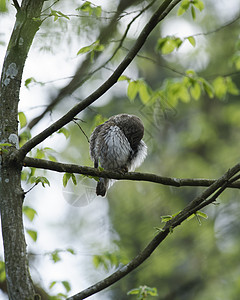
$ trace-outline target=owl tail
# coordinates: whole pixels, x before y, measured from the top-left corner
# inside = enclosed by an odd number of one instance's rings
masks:
[[[97,184],[96,190],[96,194],[104,197],[109,186],[109,179],[105,178],[100,178]]]
[[[96,194],[101,196],[103,197],[105,196],[108,189],[114,184],[115,180],[111,179],[104,178],[100,178],[97,184],[96,190]]]

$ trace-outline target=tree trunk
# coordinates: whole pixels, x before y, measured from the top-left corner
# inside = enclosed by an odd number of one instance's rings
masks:
[[[7,145],[0,145],[0,203],[5,265],[9,299],[15,300],[28,299],[34,299],[35,295],[33,285],[29,271],[22,215],[22,206],[24,195],[21,185],[21,161],[16,154],[18,146],[18,110],[19,94],[22,78],[22,74],[28,52],[32,43],[32,41],[42,21],[33,18],[38,18],[41,12],[44,0],[23,0],[21,8],[17,6],[17,1],[14,1],[17,9],[16,22],[9,43],[4,62],[2,71],[0,87],[0,144],[11,144],[11,146]],[[13,153],[15,154],[13,159]]]

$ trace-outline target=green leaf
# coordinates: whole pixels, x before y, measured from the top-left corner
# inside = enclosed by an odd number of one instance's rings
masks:
[[[80,10],[81,11],[86,12],[90,15],[92,15],[93,11],[93,9],[91,5],[91,2],[87,1],[83,4],[83,5],[77,8],[76,10]]]
[[[94,48],[94,51],[101,52],[105,49],[105,46],[101,44],[100,46],[100,44],[98,45]]]
[[[167,215],[165,216],[161,216],[161,222],[164,222],[165,223],[172,219],[174,217],[171,215]]]
[[[128,77],[124,75],[121,75],[118,79],[118,81],[125,81],[125,80],[129,82],[132,80]]]
[[[156,288],[154,287],[155,288],[145,287],[145,291],[146,291],[148,295],[153,296],[158,296],[158,293]]]
[[[9,149],[6,148],[13,146],[12,144],[8,143],[1,143],[0,146],[0,155],[2,151],[2,153],[8,153]]]
[[[69,130],[63,127],[64,128],[59,129],[57,133],[63,133],[66,139],[68,139],[70,135],[70,134]]]
[[[39,183],[41,183],[44,188],[46,183],[49,187],[50,185],[50,183],[46,177],[42,176],[38,176],[38,177],[33,176],[30,178],[30,182],[33,183],[35,183],[37,185]]]
[[[10,143],[0,143],[0,149],[2,149],[4,147],[9,147],[14,146]]]
[[[60,11],[52,10],[51,8],[51,11],[50,16],[54,16],[54,21],[58,20],[59,17],[62,17],[67,19],[70,20],[70,18],[66,15],[64,14]]]
[[[36,231],[32,230],[29,230],[28,228],[27,232],[30,237],[31,237],[34,242],[38,241],[37,240],[37,237],[38,235]]]
[[[73,174],[71,174],[71,178],[74,185],[77,185],[77,181],[75,175]]]
[[[77,53],[77,55],[86,53],[92,50],[91,48],[91,44],[90,46],[82,47]]]
[[[165,230],[163,228],[155,227],[153,228],[156,230],[156,234],[158,234],[160,232],[164,232]]]
[[[180,212],[180,211],[177,212],[172,215],[172,217],[176,217]]]
[[[208,215],[200,211],[198,211],[197,210],[196,215],[201,217],[205,219],[208,219]]]
[[[195,216],[196,218],[196,214],[194,214],[196,213],[192,214],[186,219],[188,221],[192,220]]]
[[[194,7],[195,6],[191,6],[191,14],[194,21],[196,18],[196,13]]]
[[[186,9],[185,9],[181,6],[180,6],[177,12],[177,16],[179,16],[183,15],[186,11]]]
[[[189,0],[186,0],[182,1],[177,13],[178,16],[180,16],[184,13],[186,12],[190,5],[190,1]]]
[[[59,293],[57,294],[56,299],[53,299],[53,300],[60,300],[63,299],[63,300],[67,298],[67,295],[63,293]],[[51,300],[52,300],[52,299]]]
[[[186,73],[185,71],[186,75],[193,77],[197,76],[196,75],[196,74],[194,70],[189,69],[188,71],[187,69]]]
[[[149,90],[150,90],[146,83],[143,81],[139,81],[139,95],[141,100],[143,104],[145,104],[149,101],[150,97],[150,95]]]
[[[132,101],[135,99],[138,92],[138,81],[131,81],[128,86],[127,93],[127,95],[131,102]]]
[[[235,83],[233,82],[231,77],[226,77],[225,79],[227,87],[228,94],[229,93],[233,95],[239,95],[239,90]]]
[[[77,55],[86,53],[92,51],[92,60],[94,57],[94,51],[98,51],[99,52],[103,51],[105,47],[103,46],[105,45],[100,44],[100,42],[101,41],[97,40],[95,42],[90,45],[87,46],[80,49],[77,53]]]
[[[29,78],[25,80],[25,84],[24,84],[26,88],[30,89],[29,88],[29,84],[33,82],[35,83],[37,81],[32,77],[30,78]]]
[[[51,258],[53,261],[55,263],[61,260],[60,256],[59,255],[59,250],[56,250],[50,254]]]
[[[19,136],[19,143],[20,149],[31,137],[31,133],[29,129],[25,129]]]
[[[25,114],[23,112],[19,112],[18,115],[19,120],[20,124],[20,127],[21,129],[27,125],[27,120]]]
[[[183,102],[188,103],[190,101],[190,97],[187,87],[186,87],[182,85],[180,89],[179,88],[179,92],[178,96]]]
[[[198,100],[200,98],[201,94],[201,88],[199,83],[198,82],[194,82],[190,89],[191,96],[196,100]]]
[[[105,270],[109,271],[107,270],[109,270],[109,265],[108,260],[105,255],[95,255],[93,258],[93,263],[97,269],[99,266],[103,266]]]
[[[31,221],[33,221],[34,218],[37,214],[36,210],[28,206],[23,206],[23,212],[26,217]]]
[[[102,13],[102,10],[101,6],[98,6],[93,9],[94,11],[94,15],[95,13],[96,17],[100,17]]]
[[[96,268],[100,267],[101,266],[105,268],[107,270],[109,270],[111,266],[117,266],[121,263],[126,263],[125,259],[122,257],[117,253],[115,253],[105,252],[104,254],[100,255],[94,255],[93,259],[93,263]]]
[[[21,173],[21,179],[22,181],[26,181],[28,178],[28,174],[29,174],[27,170],[23,170]]]
[[[66,290],[67,294],[71,289],[71,287],[69,282],[67,281],[61,281],[62,284]]]
[[[51,289],[56,285],[57,281],[52,281],[49,286],[49,289]]]
[[[157,290],[156,288],[152,288],[147,286],[139,286],[139,288],[136,288],[131,290],[126,294],[129,295],[139,295],[139,297],[137,299],[143,300],[147,298],[148,295],[153,296],[158,296]]]
[[[170,53],[174,51],[177,46],[176,42],[172,39],[170,38],[168,39],[167,39],[165,43],[163,45],[161,49],[162,54],[166,54],[165,55]]]
[[[63,185],[65,188],[67,184],[70,178],[71,178],[72,181],[74,185],[77,185],[77,181],[75,175],[72,173],[65,173],[63,176]]]
[[[240,70],[240,55],[234,55],[232,59],[232,61],[234,65],[237,70]]]
[[[101,260],[99,255],[94,255],[93,258],[93,265],[96,267],[94,268],[98,268],[100,264]]]
[[[68,250],[66,251],[72,254],[73,255],[75,255],[76,254],[74,250],[71,248],[65,249]]]
[[[57,152],[53,149],[49,147],[44,147],[42,150],[45,156],[46,157],[51,161],[57,162],[55,161],[57,161],[56,157],[51,153],[55,153]]]
[[[8,12],[7,11],[6,0],[0,0],[0,13]]]
[[[215,93],[216,97],[218,97],[220,99],[224,98],[225,94],[226,96],[227,90],[227,85],[224,77],[220,76],[218,76],[213,82],[213,86]]]
[[[38,147],[36,153],[35,158],[41,159],[45,158],[45,153],[43,149],[40,149]]]
[[[188,40],[194,48],[196,45],[196,41],[194,37],[193,36],[188,36],[190,37],[187,37]]]
[[[131,290],[126,294],[129,295],[138,295],[140,292],[139,288],[136,288]]]
[[[198,212],[194,213],[187,218],[187,221],[191,220],[195,217],[196,217],[199,223],[199,225],[201,225],[201,221],[200,221],[199,217],[201,217],[205,219],[209,219],[208,218],[207,214],[204,213],[200,211],[196,211]]]
[[[70,173],[65,173],[63,176],[63,186],[66,187],[69,179],[70,179],[71,175]]]
[[[57,162],[57,161],[56,157],[50,154],[47,154],[47,156],[50,161]]]
[[[193,5],[201,11],[204,9],[204,5],[203,1],[199,0],[195,0],[194,2],[193,0]]]
[[[63,17],[69,20],[71,19],[66,15],[61,12],[62,11],[57,11],[57,12],[59,16],[59,17]]]
[[[163,55],[164,54],[168,54],[175,50],[176,49],[178,49],[181,45],[183,41],[178,37],[172,36],[167,36],[169,37],[162,38],[158,40],[156,48],[157,51],[161,51]]]
[[[214,89],[212,85],[204,79],[203,78],[199,78],[199,79],[202,83],[203,84],[203,88],[210,98],[213,98],[214,96]]]
[[[0,282],[4,282],[6,279],[5,267],[5,263],[2,261],[0,261]]]
[[[181,39],[178,37],[174,37],[174,39],[176,46],[177,49],[181,46],[183,42],[182,39]]]

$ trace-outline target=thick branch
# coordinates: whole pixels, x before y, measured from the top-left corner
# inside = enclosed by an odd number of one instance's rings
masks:
[[[207,200],[210,196],[214,194],[217,190],[226,184],[234,175],[240,171],[240,164],[238,164],[226,172],[222,177],[217,180],[201,194],[190,202],[179,214],[166,223],[164,227],[145,248],[141,253],[136,256],[133,260],[126,265],[122,267],[111,275],[79,293],[67,299],[70,300],[79,300],[84,299],[108,287],[122,278],[135,269],[147,259],[159,245],[168,235],[173,229],[179,225],[191,215],[197,211],[197,208],[200,204],[205,202],[203,207],[210,203]],[[211,197],[211,202],[213,202],[217,199],[215,197]]]
[[[159,176],[154,174],[146,173],[130,172],[125,174],[121,174],[117,172],[105,170],[101,171],[95,168],[86,167],[73,164],[67,164],[56,162],[40,159],[25,157],[23,164],[24,167],[32,167],[54,171],[58,172],[62,172],[73,173],[92,176],[99,177],[121,180],[146,181],[160,184],[165,185],[178,187],[189,186],[199,186],[206,187],[211,185],[217,180],[211,179],[185,179],[165,177]],[[229,183],[227,187],[236,188],[240,188],[240,181],[233,183]]]
[[[18,1],[17,0],[13,0],[14,5],[17,11],[20,11],[20,7]]]
[[[30,140],[20,149],[19,154],[23,158],[30,150],[43,141],[52,134],[71,121],[76,115],[94,102],[110,89],[117,81],[120,76],[129,65],[137,54],[145,42],[149,35],[159,22],[175,7],[180,0],[165,0],[155,13],[153,15],[150,20],[145,26],[139,36],[134,45],[120,64],[115,71],[98,89],[74,107],[67,113],[57,121],[36,136]]]
[[[13,163],[9,158],[11,154],[16,150],[12,147],[5,152],[0,153],[0,204],[2,231],[4,250],[5,267],[8,290],[8,296],[10,300],[21,299],[34,299],[35,292],[29,271],[28,260],[26,250],[26,246],[22,216],[23,191],[21,188],[21,165],[17,162]],[[41,23],[33,18],[40,16],[41,11],[44,0],[23,0],[20,9],[17,1],[14,1],[17,11],[16,20],[8,46],[3,65],[0,86],[0,143],[10,143],[16,147],[18,142],[17,136],[18,134],[18,112],[19,92],[21,84],[23,70],[28,53],[34,37]]]

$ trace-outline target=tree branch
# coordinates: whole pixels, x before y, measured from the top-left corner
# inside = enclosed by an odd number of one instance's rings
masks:
[[[90,52],[86,57],[84,61],[79,65],[76,71],[74,76],[71,76],[71,81],[64,87],[60,90],[57,96],[51,102],[41,114],[33,119],[28,125],[29,129],[31,129],[43,118],[45,114],[53,109],[62,99],[68,95],[72,94],[75,90],[81,86],[96,72],[103,67],[104,64],[98,68],[88,73],[89,68],[92,61],[91,54]],[[119,6],[116,12],[114,12],[114,16],[111,19],[110,23],[105,27],[104,26],[96,39],[100,41],[100,44],[104,44],[108,41],[111,36],[114,36],[116,29],[117,22],[121,16],[121,13],[124,11],[121,9],[125,9],[134,4],[135,1],[120,1]],[[155,0],[148,5],[141,11],[137,17],[142,14],[145,10],[149,8]],[[119,49],[117,48],[114,52],[112,56],[106,63],[107,63],[114,57],[116,53]],[[100,52],[95,52],[95,61],[102,53]],[[122,3],[125,5],[120,5]]]
[[[35,292],[29,270],[22,214],[23,192],[21,188],[21,166],[18,162],[12,163],[9,158],[11,154],[15,151],[15,147],[10,147],[7,152],[1,152],[0,157],[0,200],[1,223],[4,251],[5,268],[9,299],[34,299]],[[19,93],[22,79],[22,75],[28,53],[35,35],[42,21],[36,20],[40,15],[44,0],[22,0],[20,9],[17,1],[14,1],[17,11],[15,23],[7,49],[4,60],[1,77],[0,86],[0,139],[1,143],[10,143],[14,146],[17,146]]]
[[[126,265],[122,267],[115,272],[111,275],[79,293],[67,299],[68,300],[79,300],[84,299],[108,287],[114,283],[118,281],[140,265],[146,260],[175,227],[179,226],[186,219],[197,211],[197,207],[202,203],[205,203],[201,206],[203,207],[209,204],[207,200],[211,195],[215,193],[218,189],[225,185],[234,175],[240,171],[240,164],[237,164],[232,168],[225,173],[222,177],[217,180],[202,193],[197,197],[190,202],[179,214],[166,223],[164,227],[152,240],[145,248],[142,252],[141,252],[131,261]],[[217,199],[214,197],[210,197],[211,203]]]
[[[73,164],[67,164],[40,159],[26,157],[23,162],[23,167],[31,167],[49,170],[58,172],[62,172],[73,173],[92,176],[122,180],[145,181],[149,182],[158,183],[164,185],[177,187],[190,186],[199,186],[206,187],[211,185],[217,180],[207,179],[185,179],[165,177],[160,176],[153,174],[147,173],[131,172],[124,174],[112,171],[105,170],[101,171],[95,168],[81,166]],[[227,187],[234,188],[240,188],[240,181],[228,184]]]
[[[13,0],[14,5],[17,11],[20,11],[21,9],[17,0]]]
[[[149,21],[144,27],[134,45],[128,53],[112,75],[96,90],[90,95],[74,107],[67,113],[62,117],[47,128],[36,136],[31,139],[19,150],[18,155],[22,160],[28,152],[38,144],[40,143],[52,134],[71,121],[76,115],[94,102],[105,93],[116,83],[118,79],[124,71],[129,65],[137,54],[145,42],[149,35],[159,22],[166,17],[166,15],[182,0],[165,0],[158,9],[153,15]]]

